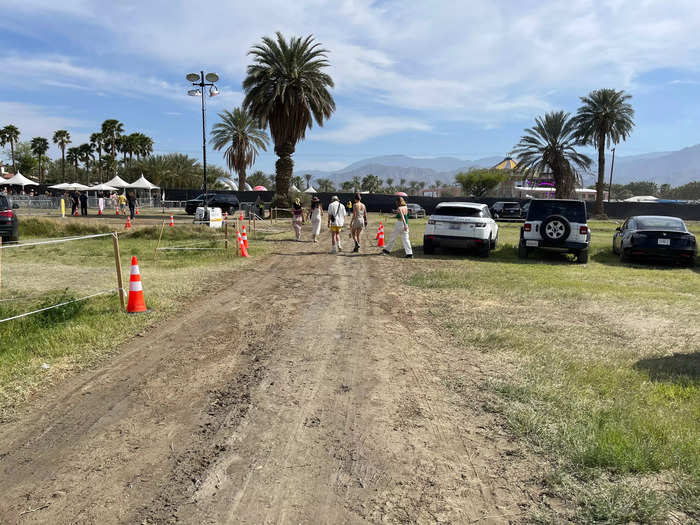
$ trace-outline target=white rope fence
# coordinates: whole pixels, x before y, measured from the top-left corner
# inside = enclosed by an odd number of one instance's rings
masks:
[[[113,236],[113,233],[104,233],[102,234],[97,234],[75,237],[64,238],[47,240],[28,243],[12,244],[4,244],[0,245],[0,249],[7,249],[41,245],[59,243],[72,241],[86,239],[102,237],[109,236]]]
[[[87,300],[101,295],[104,295],[118,292],[118,289],[111,289],[102,291],[80,298],[64,302],[35,310],[33,311],[27,312],[3,319],[0,319],[0,323],[18,319],[53,309],[68,305],[74,303]]]

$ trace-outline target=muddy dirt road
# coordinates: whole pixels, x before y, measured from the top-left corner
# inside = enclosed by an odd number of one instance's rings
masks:
[[[543,504],[537,462],[507,437],[491,414],[483,410],[479,386],[496,366],[457,347],[425,321],[421,311],[430,307],[419,292],[401,283],[421,261],[361,254],[326,255],[317,245],[279,241],[271,255],[223,278],[216,290],[193,302],[184,312],[136,337],[119,355],[60,384],[33,401],[0,429],[0,523],[503,523],[520,523],[530,506]],[[449,382],[459,377],[459,389]]]

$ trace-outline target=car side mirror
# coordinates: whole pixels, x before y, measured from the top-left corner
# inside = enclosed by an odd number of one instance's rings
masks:
[[[18,209],[19,207],[20,206],[16,203],[13,203],[12,208],[14,209]]]

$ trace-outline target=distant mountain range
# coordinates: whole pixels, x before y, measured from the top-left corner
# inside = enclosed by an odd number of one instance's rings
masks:
[[[392,178],[396,185],[402,177],[408,181],[424,181],[429,185],[439,181],[444,184],[453,182],[456,173],[474,168],[486,168],[494,166],[501,161],[504,157],[487,157],[474,160],[461,159],[452,157],[418,158],[405,155],[388,155],[373,157],[356,162],[336,171],[295,170],[298,174],[310,173],[314,179],[327,178],[337,184],[357,176],[361,178],[370,173],[383,179]],[[634,181],[653,181],[659,184],[668,183],[675,187],[693,181],[700,181],[700,144],[676,151],[650,153],[631,156],[616,156],[612,182],[622,184]],[[584,183],[588,185],[594,182],[595,165],[590,176],[585,177]],[[606,181],[608,180],[611,160],[609,155],[606,159]]]

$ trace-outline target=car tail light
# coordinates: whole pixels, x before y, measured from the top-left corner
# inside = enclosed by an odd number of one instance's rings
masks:
[[[485,223],[475,223],[475,227],[479,228],[483,228],[487,226],[487,224]]]
[[[432,225],[436,224],[436,221],[433,219],[429,219],[427,222],[427,224]]]
[[[581,235],[586,235],[588,232],[588,227],[584,225],[582,226],[580,226],[580,230],[579,230]]]
[[[533,226],[529,223],[525,223],[523,226],[524,231],[529,232],[531,231],[532,227]]]
[[[5,211],[0,211],[0,216],[4,217],[8,217],[10,218],[14,217],[14,212],[11,210],[7,210]]]

